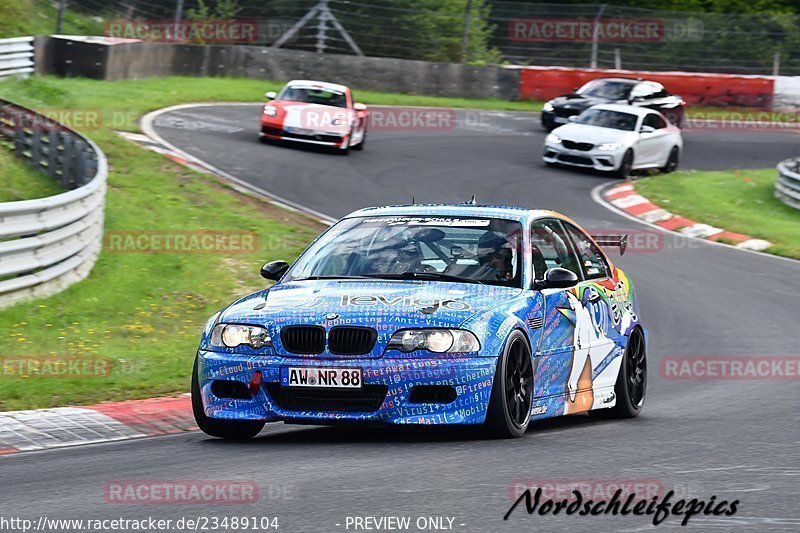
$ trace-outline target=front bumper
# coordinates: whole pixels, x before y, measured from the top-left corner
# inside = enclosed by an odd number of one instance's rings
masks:
[[[546,142],[544,147],[543,160],[547,163],[568,165],[585,168],[590,168],[601,171],[612,171],[618,168],[624,156],[625,150],[624,146],[614,151],[602,151],[595,148],[585,151],[564,148],[563,145]]]
[[[430,358],[326,359],[228,354],[200,350],[198,354],[198,376],[204,409],[207,417],[225,419],[277,421],[319,424],[346,422],[389,424],[479,424],[484,422],[490,397],[497,358],[487,357]],[[280,387],[280,370],[282,366],[333,367],[362,368],[363,375],[362,393],[332,389]],[[255,395],[247,394],[237,398],[216,396],[212,390],[227,389],[214,381],[233,381],[241,383],[239,390],[246,390],[257,370],[262,373],[262,382]],[[456,398],[443,398],[439,401],[418,401],[433,399],[418,395],[419,390],[432,390],[454,389]]]
[[[569,110],[549,111],[541,110],[540,117],[542,127],[547,130],[550,131],[555,128],[567,124],[569,121],[569,117],[579,115],[582,111],[574,110]]]
[[[325,146],[336,147],[342,147],[347,139],[347,134],[340,134],[332,132],[315,131],[307,130],[289,130],[262,123],[259,136],[275,140],[295,142]]]

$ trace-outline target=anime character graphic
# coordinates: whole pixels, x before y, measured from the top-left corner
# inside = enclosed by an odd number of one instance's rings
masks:
[[[594,286],[584,287],[580,299],[570,291],[566,294],[574,313],[575,326],[574,331],[574,355],[567,385],[568,412],[586,411],[594,407],[594,378],[602,369],[601,365],[607,364],[607,359],[617,346],[610,337],[613,326],[609,320],[609,305]]]

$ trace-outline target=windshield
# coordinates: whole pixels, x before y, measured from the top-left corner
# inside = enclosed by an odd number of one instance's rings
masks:
[[[579,115],[575,122],[577,123],[614,129],[628,131],[635,131],[638,117],[633,114],[603,109],[590,108]]]
[[[345,108],[347,107],[345,94],[340,92],[321,88],[316,88],[297,86],[292,86],[284,89],[278,97],[279,100],[283,100],[301,102]]]
[[[286,274],[284,281],[332,278],[351,278],[414,279],[474,283],[521,287],[521,225],[517,222],[493,218],[405,216],[351,218],[340,221],[325,233],[303,254]]]
[[[634,84],[629,82],[623,81],[599,80],[592,80],[584,85],[575,92],[580,95],[592,97],[601,98],[612,100],[620,100],[627,99],[631,91]]]

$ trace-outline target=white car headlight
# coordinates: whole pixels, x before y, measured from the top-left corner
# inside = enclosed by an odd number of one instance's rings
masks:
[[[212,334],[211,344],[213,346],[233,348],[243,344],[255,348],[260,348],[266,346],[271,345],[271,339],[266,329],[259,326],[231,324],[217,324]]]
[[[554,106],[549,102],[545,102],[542,107],[543,111],[550,112],[551,112],[554,110]]]
[[[612,151],[616,150],[620,147],[620,143],[602,143],[604,144],[599,144],[597,148],[601,151]]]
[[[263,114],[269,116],[276,116],[277,114],[277,109],[275,106],[271,105],[265,105],[263,110]]]
[[[551,143],[554,144],[560,144],[561,142],[561,138],[556,135],[552,133],[547,136],[546,141]]]
[[[397,331],[392,337],[386,349],[395,349],[406,353],[418,350],[426,350],[437,353],[471,353],[480,351],[480,343],[474,334],[466,330],[448,329],[410,329]]]

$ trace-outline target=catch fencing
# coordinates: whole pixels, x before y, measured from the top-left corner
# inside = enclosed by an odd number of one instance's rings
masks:
[[[46,173],[69,191],[50,197],[20,201],[0,203],[0,307],[5,307],[25,299],[53,294],[86,277],[97,259],[102,243],[107,167],[106,157],[92,141],[67,127],[29,109],[0,99],[0,139],[1,149],[12,149],[15,155],[39,171]]]
[[[70,0],[68,9],[90,15],[101,11],[106,19],[124,23],[98,23],[97,32],[114,37],[139,37],[137,32],[108,35],[113,28],[141,29],[150,22],[163,24],[176,20],[235,19],[251,23],[258,28],[243,44],[339,54],[360,55],[451,63],[536,65],[587,68],[800,76],[800,15],[792,13],[748,13],[736,14],[674,11],[599,3],[567,3],[495,0],[468,0],[443,2],[399,0],[238,0],[234,2],[212,2],[196,0],[168,0],[161,2],[138,0]]]

